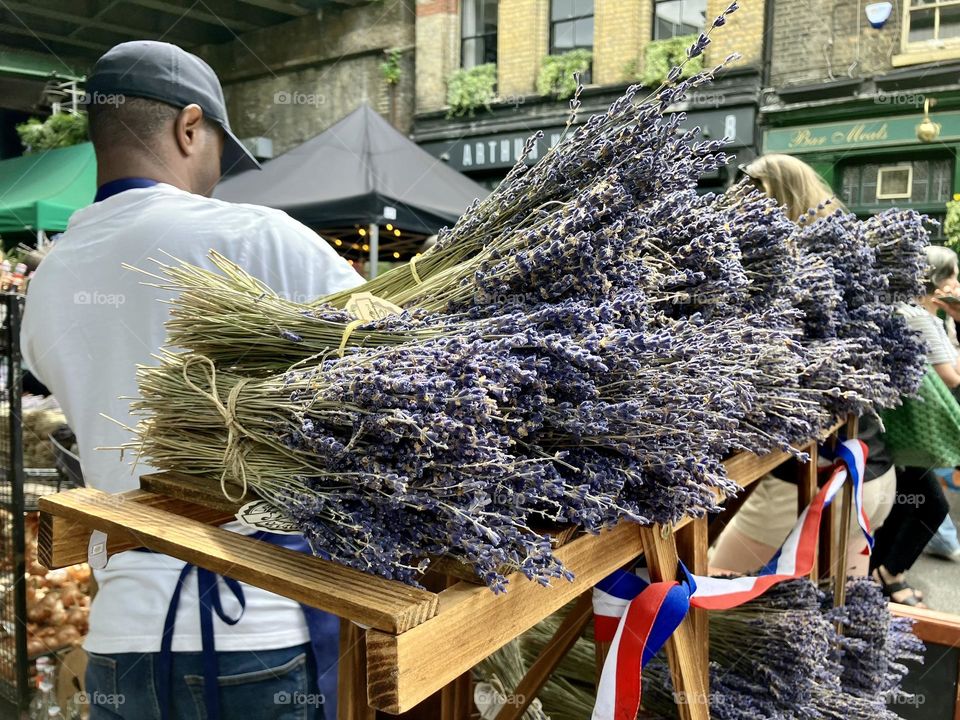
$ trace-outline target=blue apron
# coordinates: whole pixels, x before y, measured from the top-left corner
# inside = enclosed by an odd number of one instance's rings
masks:
[[[227,625],[234,625],[241,619],[245,606],[245,597],[240,583],[231,578],[219,576],[212,572],[187,563],[181,572],[165,618],[159,662],[158,690],[163,720],[169,720],[171,703],[172,675],[172,640],[182,587],[191,572],[197,570],[203,673],[203,692],[208,720],[221,720],[217,677],[219,673],[214,641],[213,612]],[[337,617],[308,606],[302,605],[316,664],[318,688],[324,699],[324,711],[328,720],[336,718],[337,688],[337,665],[339,654],[339,621]],[[151,187],[159,183],[149,178],[131,177],[109,181],[98,188],[93,202],[98,202],[130,189]],[[294,550],[310,554],[309,546],[303,536],[258,532],[251,537]],[[223,611],[218,584],[220,578],[239,603],[240,611],[234,619]]]
[[[182,569],[165,617],[158,667],[158,691],[162,720],[170,720],[172,682],[172,643],[181,590],[187,578],[193,570],[197,570],[203,676],[203,695],[208,720],[220,720],[219,688],[217,679],[219,674],[213,628],[213,612],[227,625],[234,625],[241,619],[245,606],[245,597],[240,582],[188,563]],[[332,720],[336,717],[339,646],[339,618],[323,611],[301,604],[308,630],[316,665],[318,688],[324,699],[323,708],[327,720]],[[285,535],[261,531],[247,536],[299,552],[312,554],[305,539],[298,535]],[[220,579],[238,602],[240,610],[236,617],[231,617],[223,611],[218,584]]]

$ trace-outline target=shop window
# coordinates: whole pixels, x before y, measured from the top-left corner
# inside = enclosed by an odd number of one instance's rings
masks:
[[[850,164],[841,169],[840,199],[849,207],[854,210],[895,206],[910,207],[941,206],[953,197],[953,161],[949,159],[917,160],[906,162],[873,162]]]
[[[655,0],[654,35],[655,40],[663,39],[699,33],[705,25],[706,11],[706,0]]]
[[[461,7],[461,66],[466,69],[480,65],[497,62],[497,50],[498,4],[497,0],[463,0]]]
[[[594,24],[594,0],[551,0],[550,31],[550,54],[559,54],[578,49],[592,50],[593,46]]]
[[[907,43],[934,43],[960,39],[960,0],[909,0],[906,16],[905,34]]]

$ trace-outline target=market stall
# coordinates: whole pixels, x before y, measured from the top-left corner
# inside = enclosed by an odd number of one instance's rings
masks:
[[[0,233],[45,232],[64,231],[68,220],[74,212],[92,201],[96,188],[96,161],[91,143],[55,149],[0,161]]]
[[[455,222],[473,200],[486,196],[487,190],[426,152],[395,129],[369,106],[364,104],[325,131],[263,165],[262,171],[249,171],[224,180],[215,190],[215,197],[232,202],[253,203],[281,209],[332,241],[338,251],[353,259],[370,258],[371,278],[376,275],[377,258],[409,260],[426,237]]]
[[[83,561],[100,568],[117,552],[142,546],[277,593],[344,618],[338,717],[355,720],[380,712],[456,720],[470,715],[472,672],[523,635],[555,623],[526,669],[501,686],[492,712],[501,720],[541,711],[538,701],[593,617],[597,682],[588,693],[596,720],[637,717],[645,676],[662,711],[689,720],[721,716],[710,666],[722,649],[722,634],[754,612],[795,611],[816,630],[807,656],[824,664],[813,687],[804,673],[776,676],[776,653],[745,652],[759,676],[719,694],[743,707],[764,703],[774,718],[802,708],[842,706],[847,719],[874,718],[903,675],[858,676],[853,649],[891,641],[890,662],[919,653],[906,627],[892,621],[880,595],[844,578],[851,521],[866,547],[872,537],[861,502],[866,450],[857,439],[857,417],[894,406],[917,391],[924,374],[922,346],[889,300],[920,295],[927,233],[918,213],[892,209],[865,222],[841,211],[792,222],[778,204],[745,181],[722,195],[698,195],[696,180],[726,163],[723,144],[683,130],[666,108],[713,77],[712,70],[682,81],[680,70],[646,100],[633,87],[606,112],[568,129],[561,142],[531,167],[522,159],[493,193],[468,208],[428,251],[363,286],[307,302],[294,302],[218,253],[210,253],[213,270],[171,260],[143,269],[154,283],[177,292],[167,327],[170,352],[139,372],[138,425],[127,447],[161,472],[140,477],[140,489],[115,496],[85,487],[42,499],[38,553],[50,569]],[[777,554],[753,574],[718,578],[707,573],[708,513],[790,459],[797,461],[798,520]],[[311,552],[299,552],[217,527],[234,517],[257,531],[302,534]],[[789,621],[779,616],[762,622],[762,631],[801,658],[804,644],[788,644]],[[698,57],[710,39],[703,35],[686,54]],[[817,477],[821,452],[829,471]]]

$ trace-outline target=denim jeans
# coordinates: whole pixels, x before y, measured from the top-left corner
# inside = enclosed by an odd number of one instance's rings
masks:
[[[218,652],[221,720],[324,720],[322,697],[317,690],[315,664],[309,645],[259,652]],[[86,694],[91,706],[90,720],[160,720],[160,704],[166,699],[158,697],[157,675],[159,666],[159,653],[132,653],[105,655],[90,654],[86,674]],[[169,720],[206,720],[201,653],[173,653]]]

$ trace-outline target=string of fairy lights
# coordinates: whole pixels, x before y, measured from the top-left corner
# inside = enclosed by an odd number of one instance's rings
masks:
[[[431,237],[426,234],[406,231],[389,222],[380,226],[379,241],[379,263],[407,262],[413,257],[421,255],[429,243]],[[367,227],[356,225],[345,228],[329,228],[318,230],[319,234],[341,255],[357,268],[361,268],[369,262],[369,232]]]

